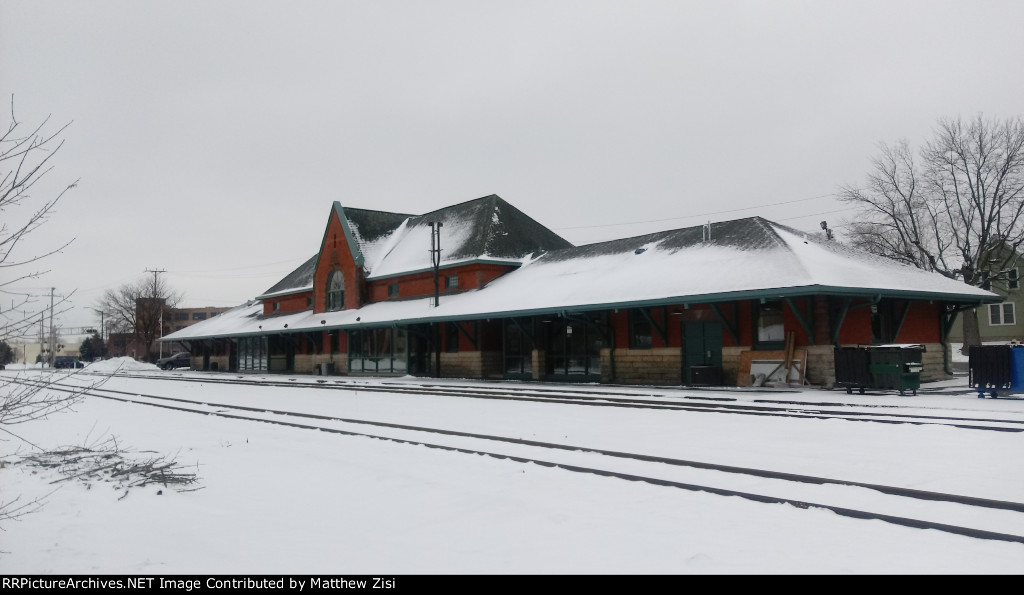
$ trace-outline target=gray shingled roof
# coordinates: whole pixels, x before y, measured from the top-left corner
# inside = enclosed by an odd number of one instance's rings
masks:
[[[442,267],[473,261],[492,261],[507,262],[518,261],[534,253],[573,247],[570,243],[495,194],[440,209],[418,216],[409,218],[405,225],[399,228],[378,257],[366,262],[370,278],[390,277],[431,268],[430,253],[430,222],[442,222]]]
[[[661,249],[675,251],[699,245],[733,247],[749,250],[757,250],[784,245],[783,241],[775,232],[772,226],[779,226],[760,217],[753,217],[731,221],[711,223],[710,228],[710,240],[706,242],[704,225],[665,231],[550,251],[544,256],[544,260],[549,262],[630,252],[657,243]],[[795,233],[803,233],[791,229]]]
[[[450,247],[445,258],[449,260],[459,260],[486,256],[502,258],[521,258],[534,252],[573,247],[571,244],[497,195],[491,195],[444,208],[413,218],[409,225],[427,225],[429,221],[442,221],[450,226],[454,220],[470,221],[475,229],[481,231],[458,246]]]
[[[307,290],[312,287],[313,278],[317,261],[319,254],[313,256],[274,285],[261,294],[257,299],[274,295],[280,295]]]

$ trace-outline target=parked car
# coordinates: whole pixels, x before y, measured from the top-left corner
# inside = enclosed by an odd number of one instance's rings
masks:
[[[158,359],[156,365],[160,368],[165,370],[183,367],[190,367],[190,353],[186,352],[178,352],[169,357]]]
[[[84,368],[85,364],[73,356],[56,356],[54,359],[54,367],[63,369],[72,368]]]

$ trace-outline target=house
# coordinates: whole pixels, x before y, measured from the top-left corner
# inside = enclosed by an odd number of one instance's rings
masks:
[[[1016,307],[1018,303],[1024,304],[1024,292],[1021,287],[1021,267],[1024,263],[1019,254],[1006,246],[1000,246],[995,252],[997,257],[989,259],[994,268],[989,274],[990,280],[985,287],[1002,298],[998,303],[988,303],[977,310],[979,335],[983,343],[992,342],[1024,341],[1024,321],[1019,320]],[[963,320],[960,316],[951,329],[949,339],[951,343],[962,344],[964,340]]]
[[[833,348],[837,345],[912,343],[925,345],[923,380],[943,378],[948,368],[945,346],[951,326],[961,309],[998,302],[998,295],[939,275],[892,262],[758,217],[740,219],[575,247],[498,196],[492,195],[416,216],[332,205],[318,252],[254,300],[163,338],[191,345],[193,368],[240,371],[435,376],[640,384],[749,384],[758,370],[785,361],[787,378],[828,386],[835,382]]]

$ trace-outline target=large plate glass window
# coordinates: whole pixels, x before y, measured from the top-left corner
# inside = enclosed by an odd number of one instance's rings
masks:
[[[506,319],[504,325],[504,342],[503,349],[505,366],[505,375],[510,378],[525,379],[532,379],[533,337],[529,334],[533,328],[532,319]]]
[[[406,372],[408,359],[407,334],[405,328],[378,328],[353,330],[348,331],[349,373],[382,373],[386,374]]]

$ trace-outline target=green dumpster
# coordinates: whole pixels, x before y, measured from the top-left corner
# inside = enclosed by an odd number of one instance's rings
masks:
[[[924,349],[923,345],[882,345],[868,347],[868,370],[871,376],[871,388],[897,390],[903,396],[908,389],[912,391],[915,396],[920,384],[920,373],[923,368],[922,359]]]

